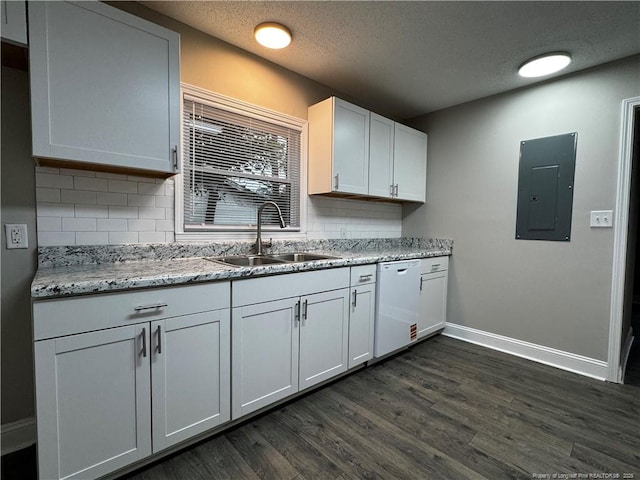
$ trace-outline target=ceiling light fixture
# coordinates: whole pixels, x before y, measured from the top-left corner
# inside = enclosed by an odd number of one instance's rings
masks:
[[[275,49],[280,49],[286,47],[291,43],[292,37],[291,33],[288,28],[280,24],[272,22],[268,22],[258,25],[254,30],[254,35],[258,43],[268,48]]]
[[[571,57],[568,53],[562,52],[556,52],[554,53],[550,53],[530,59],[520,66],[518,72],[520,76],[529,78],[545,76],[560,71],[569,65],[571,61]]]

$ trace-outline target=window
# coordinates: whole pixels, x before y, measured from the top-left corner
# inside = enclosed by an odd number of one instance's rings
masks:
[[[176,202],[182,214],[182,225],[178,225],[177,233],[229,231],[254,231],[259,207],[266,201],[274,201],[281,209],[288,231],[299,231],[301,226],[301,168],[303,136],[305,121],[206,92],[198,91],[199,95],[192,94],[183,85],[183,94],[182,203]],[[266,208],[262,216],[264,230],[280,230],[276,209]]]

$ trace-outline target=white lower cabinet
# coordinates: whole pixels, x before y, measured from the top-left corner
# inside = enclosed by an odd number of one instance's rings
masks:
[[[230,419],[230,336],[229,283],[165,289],[136,293],[96,295],[96,303],[104,307],[111,303],[113,312],[130,311],[124,318],[112,317],[113,326],[94,331],[40,339],[37,333],[34,347],[35,365],[39,479],[91,479],[103,476],[197,434],[213,428]],[[104,323],[109,317],[102,308],[86,318],[77,316],[92,297],[80,297],[34,303],[34,332],[47,331],[40,324],[57,322],[54,313],[75,319],[76,330],[81,328],[85,319],[87,325]],[[192,313],[207,301],[210,308],[225,307]],[[167,317],[168,312],[186,314]]]
[[[349,268],[341,268],[238,281],[233,283],[232,310],[232,419],[238,418],[346,371],[348,367],[348,322]]]
[[[373,358],[375,309],[376,275],[376,264],[355,267],[351,267],[349,327],[349,360],[348,367],[351,368],[360,365]]]
[[[447,292],[448,276],[448,256],[439,257],[424,259],[421,262],[421,272],[419,306],[420,312],[418,324],[418,338],[422,338],[430,335],[445,327],[446,317]]]

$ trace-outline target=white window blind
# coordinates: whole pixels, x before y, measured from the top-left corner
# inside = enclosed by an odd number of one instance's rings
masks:
[[[301,131],[272,121],[268,118],[260,119],[255,116],[209,104],[185,95],[183,109],[183,206],[185,231],[208,230],[238,230],[255,228],[258,208],[266,201],[275,201],[280,207],[288,229],[300,228],[300,189]],[[266,208],[262,220],[265,227],[278,226],[277,212],[272,208]]]

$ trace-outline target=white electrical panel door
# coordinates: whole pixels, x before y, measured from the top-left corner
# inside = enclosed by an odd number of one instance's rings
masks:
[[[148,324],[110,329],[35,342],[36,387],[39,479],[75,479],[98,478],[143,458],[151,454],[150,393],[150,340]]]
[[[151,323],[153,419],[153,450],[156,452],[230,420],[230,310],[224,309],[171,318]]]
[[[100,165],[176,174],[177,152],[180,137],[179,34],[100,2],[29,2],[30,62],[33,150],[33,156]]]

